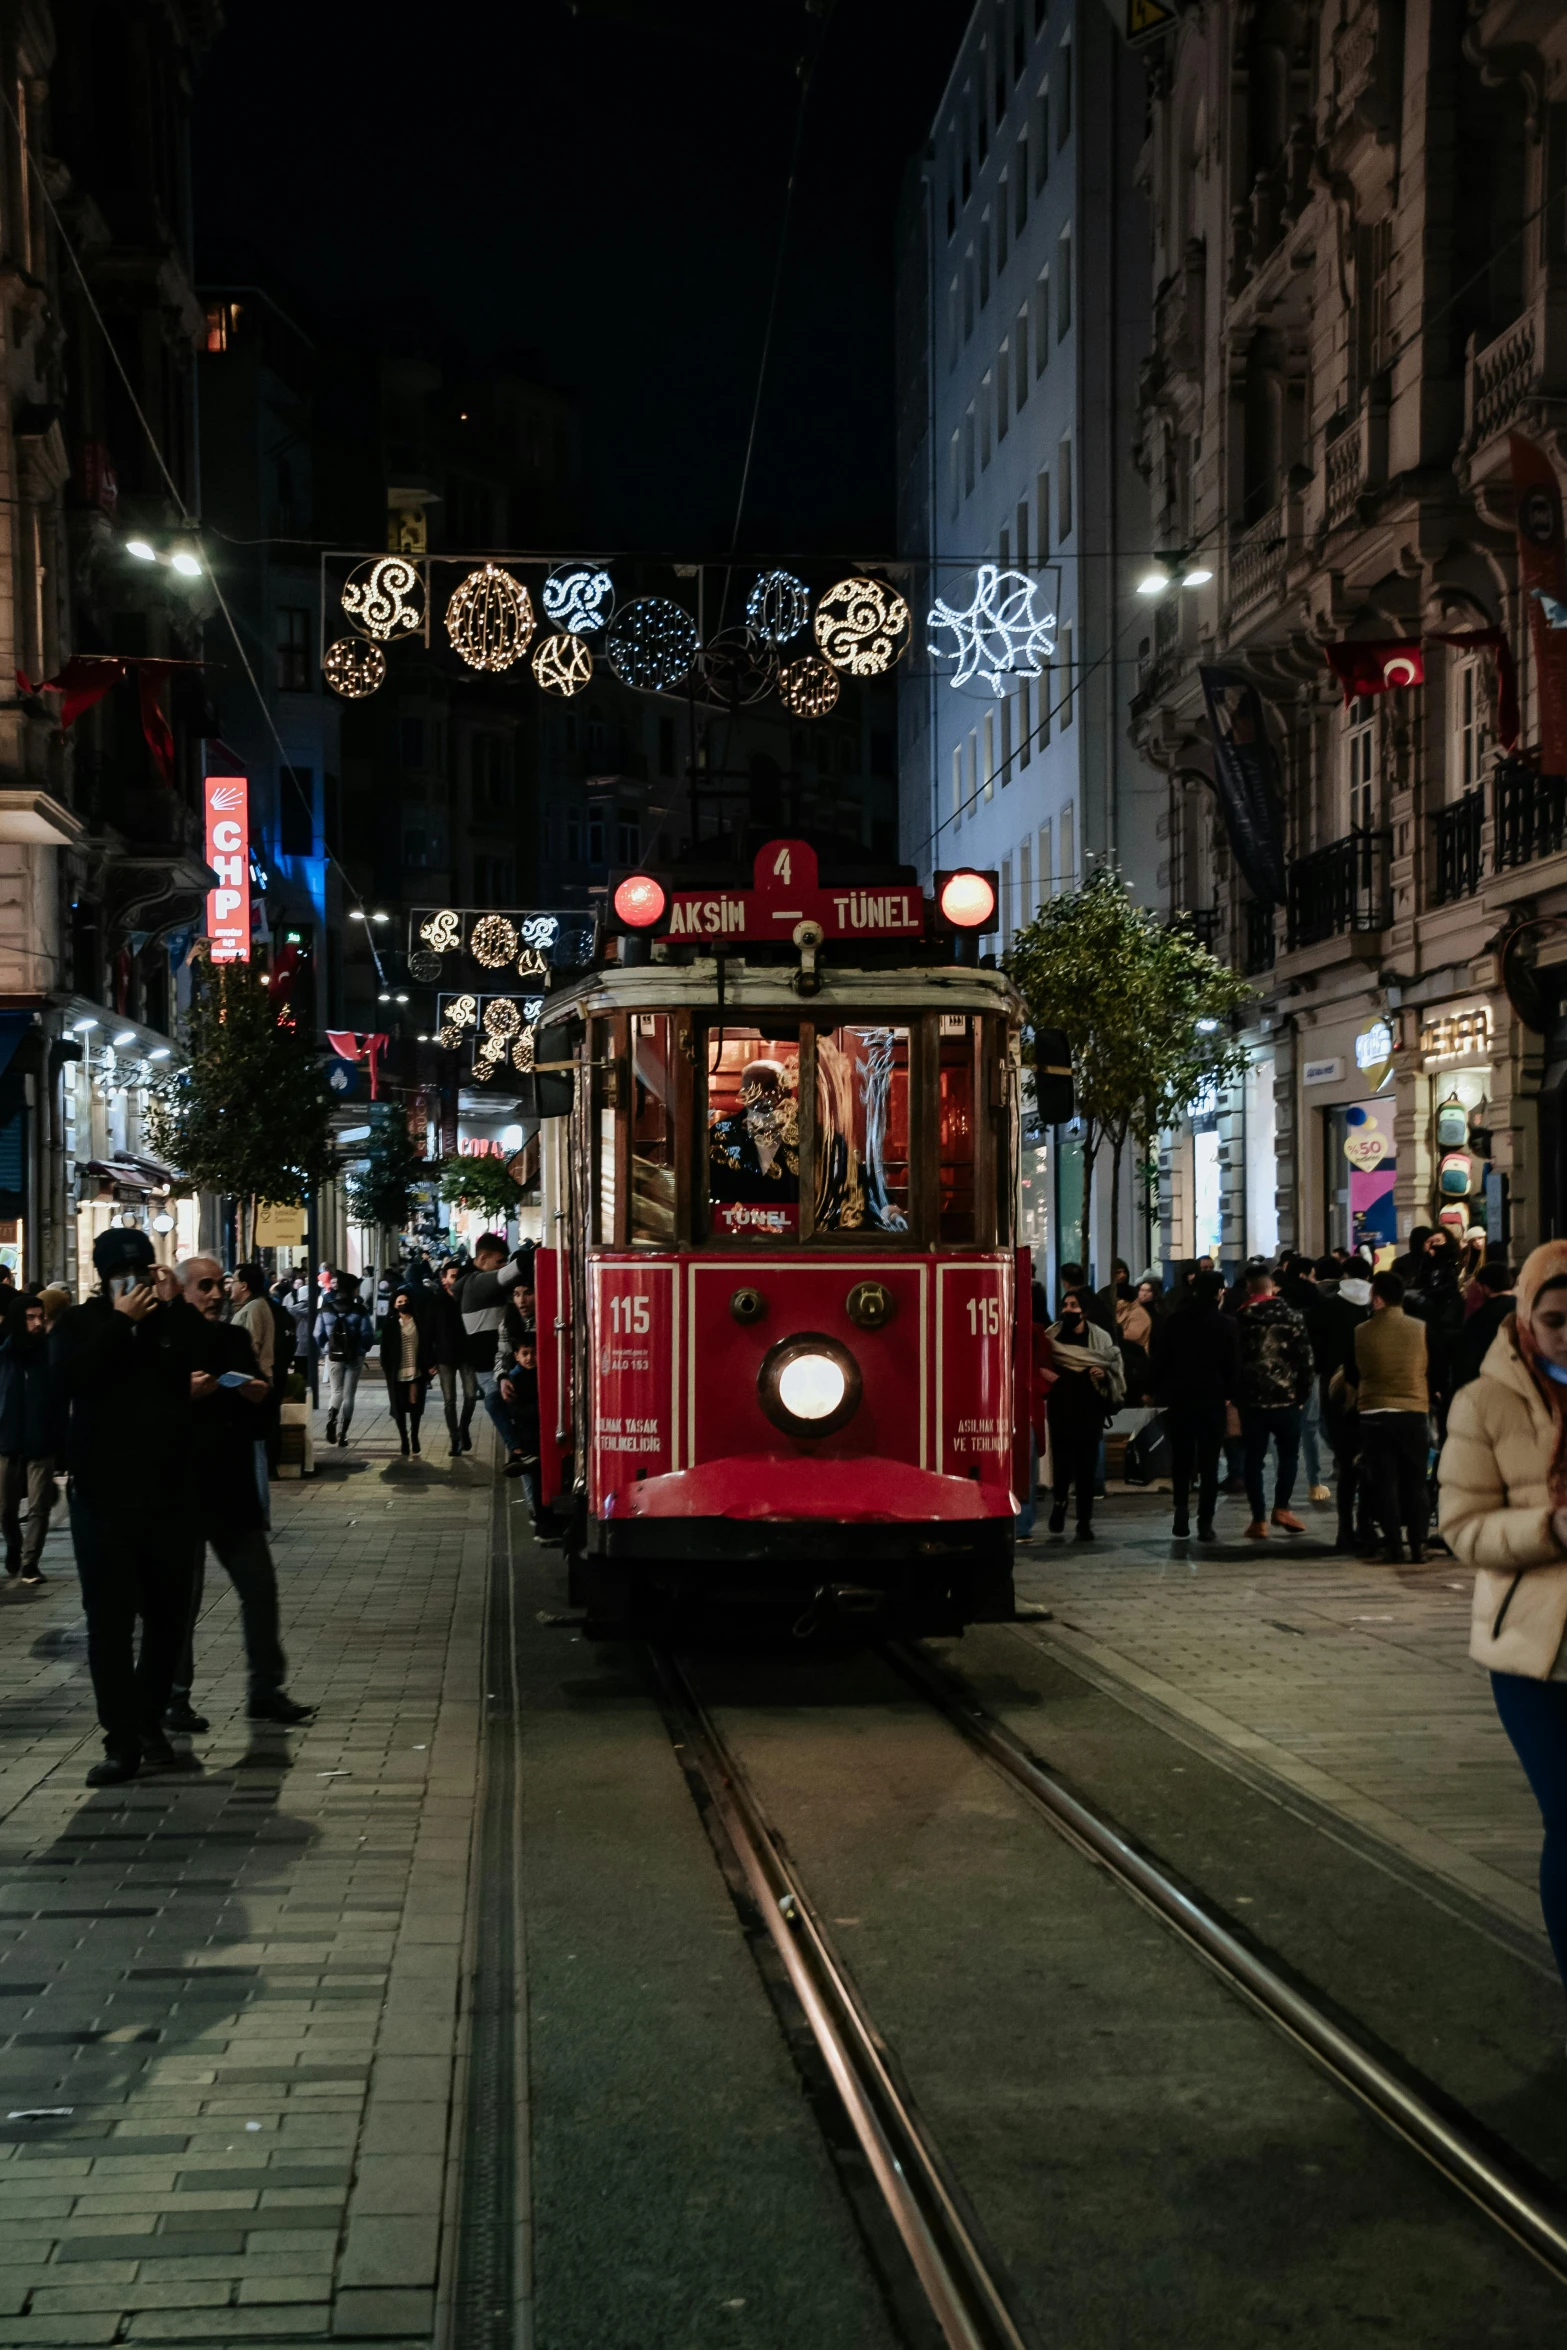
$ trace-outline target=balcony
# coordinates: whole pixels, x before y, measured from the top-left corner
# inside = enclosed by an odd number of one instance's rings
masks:
[[[1353,833],[1291,864],[1288,879],[1288,946],[1292,951],[1353,933],[1380,932],[1391,920],[1391,832],[1380,830]]]
[[[1544,775],[1518,761],[1502,761],[1495,771],[1495,820],[1494,863],[1499,872],[1559,854],[1567,847],[1567,777]]]
[[[1485,812],[1485,794],[1483,784],[1450,805],[1436,811],[1431,819],[1435,830],[1435,873],[1432,903],[1437,906],[1458,902],[1477,894],[1483,870],[1483,828]]]
[[[1472,342],[1466,357],[1464,446],[1471,455],[1518,423],[1527,407],[1545,398],[1559,400],[1567,390],[1567,292],[1548,288],[1494,340],[1480,348]]]
[[[1348,426],[1326,444],[1323,461],[1323,526],[1329,533],[1357,519],[1360,496],[1385,484],[1387,473],[1388,404],[1385,389],[1380,383],[1362,392],[1359,409]]]
[[[1279,601],[1285,585],[1287,547],[1283,503],[1275,506],[1230,543],[1227,571],[1227,604],[1229,627],[1238,628],[1258,611]]]
[[[1244,906],[1245,930],[1245,955],[1243,970],[1245,976],[1259,975],[1273,968],[1276,958],[1276,937],[1273,905],[1250,899]]]

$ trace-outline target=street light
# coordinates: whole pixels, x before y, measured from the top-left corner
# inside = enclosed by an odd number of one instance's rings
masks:
[[[368,918],[363,911],[356,909],[350,909],[348,918],[359,923],[364,923]]]
[[[1220,1024],[1218,1020],[1213,1018],[1201,1018],[1196,1021],[1195,1025],[1199,1034],[1210,1034],[1217,1031]]]
[[[143,538],[134,538],[125,541],[125,552],[139,561],[152,562],[157,560],[155,548]]]
[[[376,923],[387,923],[391,918],[387,912],[381,911],[374,911],[368,919]]]
[[[404,993],[400,993],[396,995],[395,1000],[398,1004],[406,1004],[409,1000],[408,996]]]
[[[192,578],[201,576],[202,566],[194,554],[187,549],[179,549],[170,556],[171,567],[182,576]]]
[[[1139,595],[1147,597],[1156,597],[1163,594],[1171,584],[1170,575],[1160,566],[1151,570],[1138,582],[1136,591]]]
[[[1195,588],[1209,583],[1214,575],[1211,569],[1203,565],[1199,564],[1191,567],[1183,574],[1180,583],[1183,588]]]
[[[159,1061],[171,1057],[171,1047],[158,1047],[149,1052],[147,1056],[149,1061]]]
[[[123,1030],[114,1036],[111,1041],[114,1047],[118,1048],[134,1044],[136,1040],[135,1032],[130,1030]]]
[[[83,1035],[97,1028],[99,1024],[95,1018],[83,1018],[73,1024],[73,1032],[79,1035]]]

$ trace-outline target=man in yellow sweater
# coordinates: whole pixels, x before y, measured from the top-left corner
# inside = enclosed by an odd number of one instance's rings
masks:
[[[1385,1548],[1375,1555],[1393,1564],[1401,1561],[1401,1530],[1407,1530],[1410,1561],[1423,1564],[1429,1520],[1427,1473],[1429,1445],[1427,1350],[1425,1326],[1403,1312],[1404,1284],[1394,1272],[1380,1272],[1371,1279],[1371,1315],[1354,1331],[1354,1359],[1343,1375],[1349,1401],[1358,1407],[1362,1459]]]

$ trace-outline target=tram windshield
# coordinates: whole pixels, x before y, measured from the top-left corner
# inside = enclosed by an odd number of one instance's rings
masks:
[[[814,1220],[818,1231],[906,1232],[909,1228],[909,1031],[907,1027],[849,1026],[817,1033],[817,1154]]]

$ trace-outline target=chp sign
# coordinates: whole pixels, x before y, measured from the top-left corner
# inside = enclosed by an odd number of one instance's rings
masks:
[[[213,963],[250,959],[251,935],[249,884],[248,783],[244,777],[208,776],[204,783],[206,861],[219,882],[207,895],[207,927]]]

